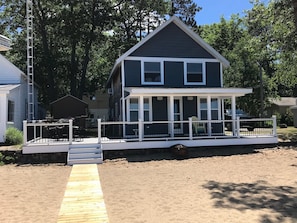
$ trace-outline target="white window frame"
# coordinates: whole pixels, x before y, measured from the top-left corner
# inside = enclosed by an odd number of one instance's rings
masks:
[[[137,99],[138,101],[138,106],[137,110],[138,114],[138,117],[137,122],[138,120],[140,116],[141,115],[139,115],[141,111],[140,110],[140,98],[138,97],[132,97],[127,99],[127,121],[131,122],[130,112],[132,111],[136,111],[136,109],[132,109],[131,111],[130,107],[130,103],[131,99]],[[144,113],[145,111],[149,111],[149,120],[143,120],[146,121],[150,121],[151,123],[153,115],[152,114],[152,97],[144,97],[143,100],[144,103],[144,99],[148,99],[149,105],[149,109],[144,109],[144,105],[143,108],[143,117],[145,117]]]
[[[184,61],[184,85],[206,85],[206,62],[202,60],[195,60],[197,61],[190,60],[192,61],[188,60],[190,61]],[[196,64],[194,63],[198,64],[202,64],[202,82],[188,82],[188,72],[187,65],[190,64]]]
[[[137,107],[138,116],[139,118],[139,106],[140,108],[139,103],[139,97],[130,97],[132,98],[128,98],[127,101],[127,119],[130,123],[131,119],[130,114],[131,111],[136,111],[136,109],[130,109],[131,99],[137,99],[138,103],[138,109]],[[138,122],[138,117],[137,120]]]
[[[141,62],[141,84],[144,85],[164,85],[164,62],[163,60],[155,59],[142,59]],[[154,63],[159,63],[160,65],[160,81],[158,82],[149,82],[145,81],[145,76],[144,63],[151,63],[149,62]]]

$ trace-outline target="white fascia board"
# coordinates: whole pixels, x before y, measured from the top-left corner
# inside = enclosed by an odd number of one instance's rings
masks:
[[[7,94],[12,90],[20,86],[19,84],[15,85],[0,85],[0,94]]]
[[[252,89],[250,88],[125,88],[125,91],[129,92],[130,96],[141,96],[139,95],[146,96],[168,96],[172,95],[177,96],[205,96],[210,95],[215,96],[226,97],[234,95],[237,96],[243,96],[247,94],[252,93]]]

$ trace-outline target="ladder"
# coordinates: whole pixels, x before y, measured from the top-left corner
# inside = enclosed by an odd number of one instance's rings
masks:
[[[27,89],[28,93],[27,112],[27,119],[29,120],[33,120],[35,119],[34,114],[34,99],[35,101],[34,94],[34,80],[33,59],[33,1],[31,0],[27,0],[26,3],[27,26]]]

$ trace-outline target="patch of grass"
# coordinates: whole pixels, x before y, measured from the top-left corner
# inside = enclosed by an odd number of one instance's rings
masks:
[[[277,131],[278,137],[282,139],[283,140],[290,140],[292,142],[297,142],[297,128],[293,127],[288,127],[286,128],[277,128]]]

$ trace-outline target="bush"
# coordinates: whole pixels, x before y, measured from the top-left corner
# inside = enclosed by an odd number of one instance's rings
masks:
[[[285,114],[284,113],[281,117],[281,123],[286,124],[288,126],[293,126],[293,113],[288,109]]]
[[[22,144],[23,142],[23,133],[19,130],[13,127],[11,127],[7,129],[5,135],[6,133],[6,143],[9,145],[15,145]]]

